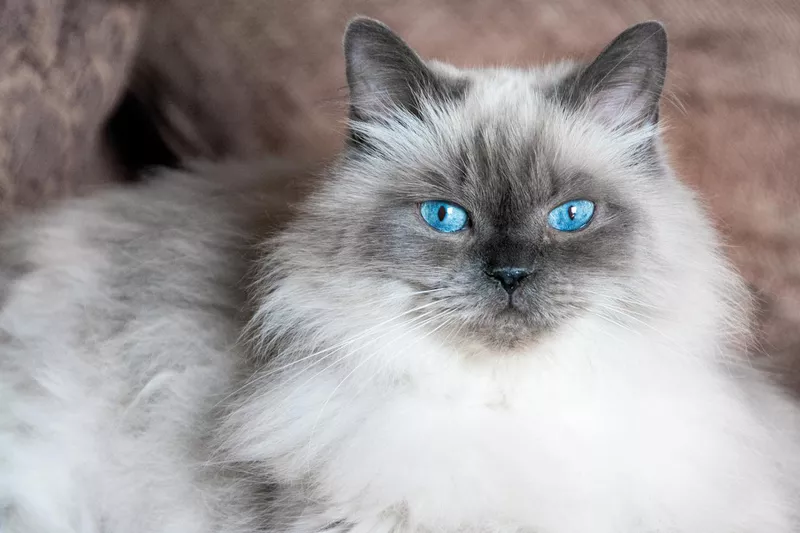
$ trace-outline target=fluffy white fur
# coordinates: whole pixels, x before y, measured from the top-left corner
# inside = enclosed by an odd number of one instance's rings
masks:
[[[144,188],[107,193],[7,227],[0,243],[0,517],[5,533],[255,532],[449,533],[797,533],[800,529],[800,428],[796,406],[752,367],[741,347],[747,336],[747,302],[738,279],[718,252],[717,238],[691,193],[667,172],[657,180],[645,175],[630,150],[659,135],[654,127],[613,129],[552,104],[537,91],[569,72],[565,65],[545,71],[461,71],[473,84],[464,102],[456,106],[430,104],[426,121],[401,112],[391,124],[358,123],[375,145],[371,157],[335,169],[345,180],[326,183],[306,206],[336,209],[332,189],[344,187],[353,205],[369,201],[369,182],[393,168],[439,165],[439,155],[485,117],[506,117],[516,136],[536,132],[561,164],[619,181],[632,198],[645,198],[652,231],[636,238],[647,239],[658,268],[642,266],[633,279],[600,286],[588,312],[524,348],[501,353],[461,338],[456,317],[433,304],[415,305],[415,289],[398,281],[379,282],[367,271],[319,261],[312,227],[299,220],[265,242],[269,256],[255,277],[252,313],[239,289],[248,283],[248,253],[259,230],[283,220],[282,178],[266,178],[268,195],[253,195],[252,176],[242,188],[230,180],[253,173],[227,167],[222,174],[166,175]],[[618,312],[630,294],[636,294],[642,315]],[[435,66],[444,75],[455,74],[451,67]]]

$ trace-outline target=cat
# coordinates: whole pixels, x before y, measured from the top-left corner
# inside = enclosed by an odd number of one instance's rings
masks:
[[[750,302],[742,283],[720,252],[720,243],[696,197],[672,174],[660,138],[659,104],[667,66],[667,36],[661,23],[645,22],[625,30],[590,63],[565,62],[534,69],[462,69],[421,58],[386,25],[359,17],[346,28],[344,47],[351,100],[348,142],[340,157],[308,193],[294,193],[303,173],[288,166],[203,166],[83,200],[13,223],[0,238],[0,509],[5,532],[56,532],[525,533],[797,533],[800,529],[800,419],[797,405],[748,359]]]

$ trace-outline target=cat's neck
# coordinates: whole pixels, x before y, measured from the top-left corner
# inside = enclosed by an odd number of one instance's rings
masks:
[[[514,417],[517,424],[531,424],[532,430],[540,417],[553,418],[561,408],[590,416],[596,402],[615,400],[674,395],[675,390],[703,390],[719,380],[719,369],[711,358],[687,351],[693,346],[677,345],[649,328],[639,330],[588,321],[574,325],[569,334],[553,335],[532,346],[526,354],[462,354],[454,347],[434,338],[417,335],[416,340],[399,334],[378,344],[366,337],[347,345],[347,349],[329,351],[327,358],[297,360],[289,367],[265,367],[250,382],[240,408],[228,418],[226,430],[240,461],[272,461],[282,456],[287,474],[296,475],[303,470],[300,462],[322,460],[366,419],[383,412],[401,426],[415,408],[421,413],[428,408],[464,410],[476,409],[485,416]],[[704,349],[715,350],[711,337]],[[397,413],[398,405],[409,412]],[[697,342],[692,349],[701,349]]]

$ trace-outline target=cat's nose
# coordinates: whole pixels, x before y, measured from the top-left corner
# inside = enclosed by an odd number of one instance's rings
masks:
[[[509,295],[511,295],[525,278],[529,276],[531,272],[527,269],[514,267],[491,267],[486,270],[486,274],[499,282]]]

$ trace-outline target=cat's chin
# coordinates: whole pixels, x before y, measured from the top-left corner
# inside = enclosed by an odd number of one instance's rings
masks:
[[[534,322],[529,315],[515,307],[509,306],[496,313],[491,319],[474,322],[468,322],[454,328],[461,333],[451,335],[445,334],[457,348],[462,348],[471,354],[512,355],[529,351],[530,347],[536,345],[549,329],[545,326]]]

